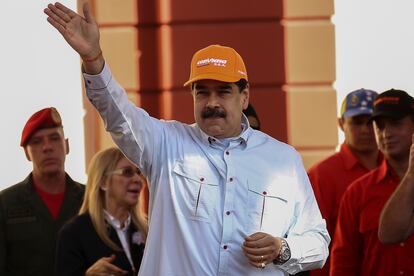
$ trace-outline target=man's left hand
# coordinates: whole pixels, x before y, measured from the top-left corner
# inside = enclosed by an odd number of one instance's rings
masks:
[[[245,238],[242,248],[245,255],[248,259],[249,263],[254,266],[260,268],[264,268],[266,264],[271,263],[278,255],[280,250],[281,242],[281,238],[272,236],[266,233],[261,232],[257,232]]]

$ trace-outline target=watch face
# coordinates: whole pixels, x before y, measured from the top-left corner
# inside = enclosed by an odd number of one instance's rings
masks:
[[[289,260],[291,258],[291,254],[290,249],[287,243],[283,238],[281,241],[281,246],[280,250],[279,255],[275,260],[274,263],[277,264],[282,264]]]
[[[289,247],[285,246],[287,247],[282,247],[281,253],[280,255],[280,259],[284,261],[286,261],[290,259],[291,255],[291,253]]]

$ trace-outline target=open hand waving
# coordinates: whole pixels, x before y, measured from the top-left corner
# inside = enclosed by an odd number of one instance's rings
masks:
[[[83,6],[83,12],[85,17],[83,17],[62,4],[58,2],[54,4],[49,4],[47,8],[43,10],[48,16],[47,20],[51,25],[57,29],[72,48],[79,53],[83,60],[90,60],[95,58],[101,54],[101,50],[99,42],[99,29],[97,24],[92,15],[89,4],[86,2]]]

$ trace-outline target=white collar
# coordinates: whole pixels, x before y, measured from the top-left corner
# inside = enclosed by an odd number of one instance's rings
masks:
[[[128,216],[124,224],[124,227],[121,228],[121,224],[119,220],[113,216],[106,210],[104,208],[103,212],[104,211],[105,218],[110,225],[116,229],[122,230],[124,231],[129,228],[130,222],[131,224],[131,216],[128,212]]]

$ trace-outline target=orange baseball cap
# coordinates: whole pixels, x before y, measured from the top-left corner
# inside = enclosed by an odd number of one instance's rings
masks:
[[[20,145],[25,148],[25,146],[32,135],[37,131],[41,129],[48,128],[58,127],[62,126],[61,118],[57,110],[53,107],[49,107],[38,111],[31,116],[26,123],[23,129],[21,139]]]
[[[248,80],[247,72],[242,57],[232,48],[219,45],[211,45],[198,51],[193,55],[191,63],[191,70],[189,80],[183,85],[186,86],[196,81],[204,79],[209,79],[227,82],[236,82],[242,79]]]

